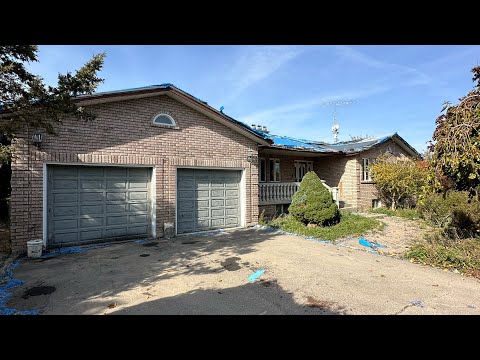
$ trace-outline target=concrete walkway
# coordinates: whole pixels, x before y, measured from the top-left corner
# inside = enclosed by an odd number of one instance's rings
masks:
[[[11,289],[12,296],[7,303],[8,307],[18,310],[36,309],[45,314],[315,314],[480,314],[480,280],[394,258],[388,257],[254,228],[206,235],[179,237],[170,241],[118,243],[110,246],[39,260],[24,259],[13,273],[14,277],[23,281],[23,285]],[[259,269],[265,269],[265,273],[253,284],[246,278]]]

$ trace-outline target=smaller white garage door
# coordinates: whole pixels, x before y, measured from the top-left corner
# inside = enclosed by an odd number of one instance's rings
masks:
[[[47,243],[49,247],[55,247],[139,237],[151,236],[152,222],[151,189],[151,177],[152,169],[136,167],[67,166],[49,165],[47,169],[48,182],[47,187],[48,196],[47,209]]]
[[[241,208],[240,193],[241,171],[235,170],[213,170],[191,169],[177,169],[177,231],[179,234],[214,229],[229,228],[241,226]]]

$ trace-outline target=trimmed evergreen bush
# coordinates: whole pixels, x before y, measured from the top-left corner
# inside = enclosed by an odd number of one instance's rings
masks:
[[[322,183],[320,179],[314,171],[309,171],[303,178],[298,190],[294,195],[288,212],[293,215],[298,220],[305,224],[311,223],[323,226],[332,225],[339,222],[340,216],[337,205],[333,200],[332,195]]]

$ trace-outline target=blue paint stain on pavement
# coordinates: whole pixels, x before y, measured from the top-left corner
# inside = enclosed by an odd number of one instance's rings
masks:
[[[70,247],[54,249],[50,250],[42,255],[41,258],[48,258],[55,257],[61,255],[74,253],[78,253],[93,249],[102,248],[112,245],[110,244],[105,244],[103,245],[97,245],[78,247]]]
[[[20,264],[20,260],[16,260],[9,265],[6,270],[4,276],[0,281],[0,315],[38,315],[40,311],[36,309],[28,310],[22,310],[22,311],[7,307],[7,303],[12,296],[10,290],[14,288],[24,284],[24,282],[20,280],[13,277],[13,270]]]
[[[248,280],[251,282],[253,282],[265,272],[265,270],[261,269],[263,270],[258,270],[254,273],[248,277]]]

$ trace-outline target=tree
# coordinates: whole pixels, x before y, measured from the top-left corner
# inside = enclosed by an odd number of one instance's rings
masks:
[[[471,70],[474,75],[472,80],[477,82],[473,90],[468,93],[465,97],[459,99],[460,102],[456,105],[452,105],[446,101],[442,110],[442,114],[436,119],[436,128],[433,135],[432,142],[429,147],[432,152],[432,163],[438,176],[444,176],[448,178],[454,183],[457,190],[467,190],[473,193],[480,184],[480,65]]]
[[[63,75],[58,74],[58,84],[54,87],[45,85],[42,78],[33,74],[26,69],[25,64],[38,61],[37,55],[38,49],[35,45],[0,45],[0,131],[9,141],[0,143],[0,163],[5,163],[9,161],[13,150],[9,140],[15,137],[15,132],[26,126],[45,129],[48,134],[55,134],[55,126],[61,123],[62,117],[73,116],[79,120],[94,120],[95,115],[76,105],[72,98],[79,95],[92,94],[103,80],[96,75],[102,69],[105,53],[95,55],[73,75],[69,72]]]
[[[322,183],[320,179],[315,172],[311,171],[304,176],[297,192],[293,195],[291,204],[289,208],[289,213],[297,219],[305,224],[311,223],[321,225],[331,225],[338,222],[339,218],[339,212],[336,204],[333,200],[332,195]]]
[[[426,180],[428,170],[428,166],[423,162],[414,161],[408,158],[399,158],[388,154],[384,154],[378,158],[370,167],[371,175],[373,180],[382,200],[394,210],[397,208],[402,201],[410,204],[414,203],[421,192]]]

